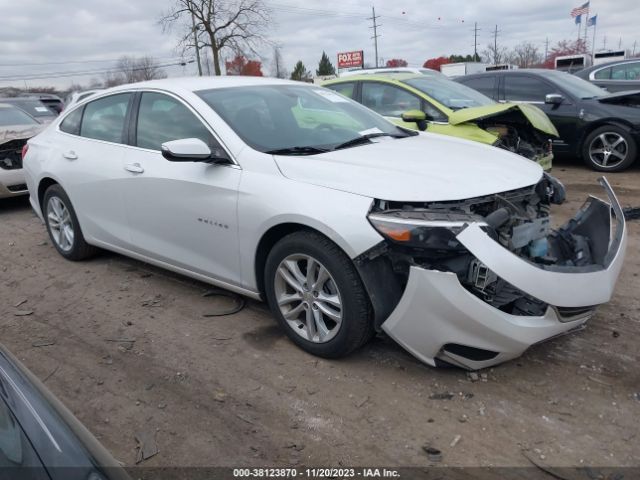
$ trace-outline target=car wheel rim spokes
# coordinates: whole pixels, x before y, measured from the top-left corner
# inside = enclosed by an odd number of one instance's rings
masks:
[[[74,233],[73,224],[69,210],[58,197],[50,197],[47,207],[47,218],[52,237],[58,247],[64,251],[68,251],[72,249],[74,241]]]
[[[335,281],[329,271],[316,259],[307,255],[295,254],[287,257],[281,262],[276,271],[274,288],[278,307],[290,327],[303,338],[314,343],[324,343],[330,341],[338,332],[342,324],[343,312],[341,297]]]
[[[617,166],[626,159],[628,152],[628,145],[625,139],[620,134],[613,132],[605,132],[593,139],[589,147],[589,154],[591,161],[600,166],[606,168],[613,168]]]

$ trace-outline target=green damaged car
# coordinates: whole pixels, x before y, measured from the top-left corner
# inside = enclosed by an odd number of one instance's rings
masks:
[[[558,132],[545,113],[534,105],[526,104],[498,103],[473,89],[452,81],[437,71],[425,74],[387,74],[350,76],[324,82],[323,86],[355,100],[402,126],[472,140],[506,149],[537,162],[547,171],[552,165],[551,137],[558,137]]]

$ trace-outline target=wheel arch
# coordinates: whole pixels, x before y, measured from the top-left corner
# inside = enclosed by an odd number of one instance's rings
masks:
[[[620,118],[609,117],[611,118],[602,118],[590,123],[583,129],[577,149],[577,153],[581,156],[584,149],[584,143],[589,135],[595,130],[601,127],[609,125],[615,126],[627,130],[629,133],[633,127],[632,123]]]
[[[258,243],[254,260],[254,272],[259,293],[264,300],[265,292],[264,275],[267,257],[269,253],[279,240],[292,233],[299,231],[312,231],[329,238],[326,234],[319,230],[303,223],[295,222],[287,222],[274,225],[264,232]]]
[[[59,186],[59,182],[53,178],[48,176],[45,176],[39,181],[37,191],[38,205],[43,216],[44,212],[43,202],[45,193],[48,188],[53,185],[58,184]]]

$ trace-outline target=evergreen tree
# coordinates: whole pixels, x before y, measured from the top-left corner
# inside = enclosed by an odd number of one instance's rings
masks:
[[[310,72],[306,70],[306,68],[300,59],[296,64],[291,74],[291,79],[293,80],[304,81],[308,80],[311,76]]]
[[[320,60],[318,68],[316,71],[316,76],[327,76],[336,74],[335,69],[325,52],[324,51]]]

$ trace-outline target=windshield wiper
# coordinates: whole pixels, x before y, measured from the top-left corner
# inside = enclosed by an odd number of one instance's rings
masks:
[[[266,151],[265,153],[269,154],[278,155],[311,155],[328,152],[329,150],[317,147],[309,146],[294,146],[290,147]]]
[[[387,136],[394,138],[403,138],[411,136],[407,134],[403,135],[386,133],[381,132],[379,133],[374,133],[366,134],[356,138],[349,140],[334,147],[333,150],[337,150],[354,146],[370,143],[370,139],[378,137]]]

